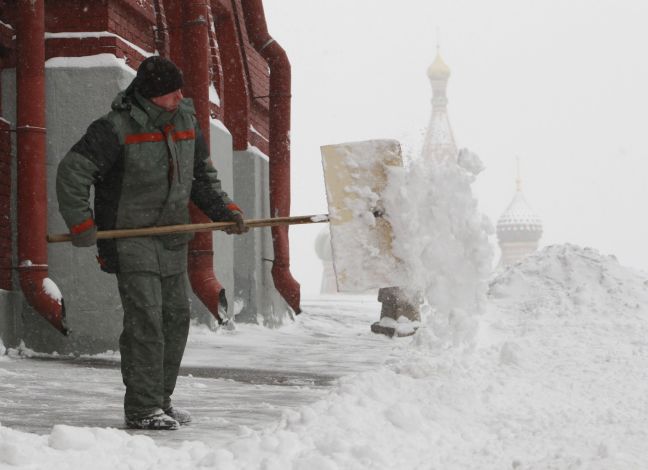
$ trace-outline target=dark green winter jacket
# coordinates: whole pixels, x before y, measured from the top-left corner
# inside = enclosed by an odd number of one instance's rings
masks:
[[[131,87],[116,97],[112,104],[112,111],[92,123],[85,134],[72,148],[59,164],[56,185],[60,212],[71,231],[91,226],[93,218],[99,230],[124,229],[190,223],[188,204],[190,200],[214,221],[231,219],[238,209],[222,189],[196,118],[192,101],[184,98],[176,111],[168,112],[142,97]],[[165,275],[180,272],[186,268],[186,247],[193,234],[176,234],[156,237],[98,240],[99,260],[103,270],[111,272],[154,271]],[[93,216],[89,199],[92,184],[95,189]]]

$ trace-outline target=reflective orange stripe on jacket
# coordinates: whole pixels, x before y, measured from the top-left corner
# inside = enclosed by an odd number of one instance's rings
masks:
[[[125,140],[125,144],[134,144],[152,142],[161,142],[165,140],[164,134],[160,132],[153,133],[131,134],[126,136]],[[187,140],[195,140],[195,130],[193,129],[183,131],[177,131],[172,133],[172,138],[174,141]]]

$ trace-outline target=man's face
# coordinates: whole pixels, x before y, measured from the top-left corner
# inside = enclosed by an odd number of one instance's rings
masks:
[[[182,91],[179,89],[172,92],[158,97],[154,97],[150,98],[151,102],[167,111],[175,111],[178,107],[183,97]]]

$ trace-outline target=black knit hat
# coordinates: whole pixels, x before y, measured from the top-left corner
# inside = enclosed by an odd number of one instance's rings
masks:
[[[143,61],[137,70],[136,81],[136,89],[145,98],[159,97],[179,89],[183,87],[183,78],[182,73],[174,63],[169,60],[159,56],[151,56]]]

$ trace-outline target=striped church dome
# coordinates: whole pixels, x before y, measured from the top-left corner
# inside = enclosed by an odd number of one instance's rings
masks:
[[[540,239],[543,231],[542,223],[539,217],[527,202],[521,190],[518,189],[513,199],[506,210],[499,218],[497,224],[497,234],[500,241],[536,241]]]

